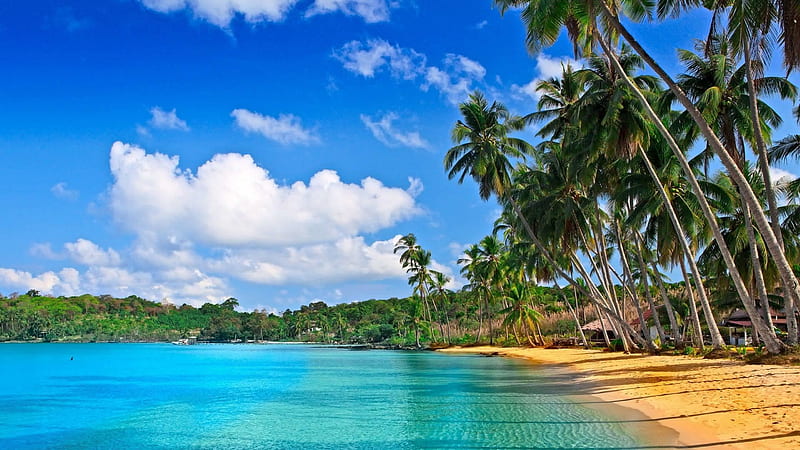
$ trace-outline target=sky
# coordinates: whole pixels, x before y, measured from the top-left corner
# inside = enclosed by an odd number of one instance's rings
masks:
[[[243,310],[282,311],[320,300],[330,304],[410,295],[410,287],[392,247],[400,236],[412,232],[433,257],[434,268],[452,276],[451,288],[459,288],[457,260],[465,247],[489,233],[499,210],[496,203],[480,201],[475,183],[448,180],[441,161],[452,144],[449,133],[459,116],[458,105],[476,88],[520,114],[535,110],[534,82],[560,74],[561,64],[573,55],[565,38],[536,56],[526,52],[524,28],[514,10],[503,16],[487,0],[32,0],[0,3],[0,172],[4,186],[0,193],[0,294],[35,290],[51,295],[137,295],[151,300],[198,305],[237,297]],[[692,47],[692,38],[704,36],[709,17],[699,12],[667,23],[633,26],[645,45],[673,74],[679,70],[674,49]],[[788,105],[775,105],[788,119],[775,136],[797,131]],[[782,168],[789,174],[800,172],[791,164]],[[533,129],[520,135],[533,141]]]

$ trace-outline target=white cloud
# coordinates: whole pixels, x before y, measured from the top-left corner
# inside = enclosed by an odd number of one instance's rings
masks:
[[[169,299],[174,304],[219,302],[231,296],[230,278],[268,285],[294,284],[332,288],[328,283],[406,278],[393,249],[397,238],[368,241],[359,234],[376,232],[422,213],[413,198],[424,189],[420,180],[410,178],[408,189],[388,187],[372,177],[355,184],[344,183],[334,171],[324,170],[317,173],[306,183],[299,181],[289,185],[280,185],[248,155],[233,154],[217,155],[194,172],[180,169],[178,158],[160,154],[149,154],[140,148],[118,142],[110,150],[110,166],[114,181],[106,196],[109,210],[114,221],[134,235],[134,242],[122,251],[104,247],[84,238],[63,244],[61,251],[54,251],[49,243],[34,244],[31,254],[49,259],[67,259],[83,268],[77,269],[70,267],[38,274],[9,268],[0,268],[0,285],[23,292],[31,288],[54,295],[105,294],[122,297],[134,294],[153,300]]]
[[[207,275],[197,270],[193,271],[190,277],[172,277],[169,272],[132,271],[124,268],[99,266],[90,268],[82,273],[73,268],[65,268],[57,272],[49,271],[36,275],[23,271],[5,268],[0,268],[0,284],[22,292],[33,288],[45,294],[60,295],[77,295],[85,293],[106,294],[118,297],[126,297],[130,295],[136,295],[155,301],[168,297],[173,304],[187,303],[198,306],[208,302],[219,303],[228,297],[229,288],[223,279]]]
[[[475,29],[476,29],[480,30],[484,28],[488,25],[488,21],[487,20],[483,20],[475,25]]]
[[[774,167],[770,167],[770,173],[773,184],[786,183],[794,180],[798,178],[798,176],[786,170]]]
[[[537,75],[529,82],[523,85],[512,84],[511,91],[523,97],[528,97],[538,101],[540,96],[536,89],[537,84],[541,81],[553,78],[560,78],[562,74],[562,68],[571,65],[575,69],[583,68],[583,62],[568,57],[554,58],[541,52],[536,58],[537,63],[536,65]]]
[[[76,190],[69,189],[66,182],[60,182],[51,187],[51,193],[55,196],[62,199],[74,201],[79,197],[79,192]]]
[[[237,125],[245,131],[258,133],[269,139],[285,145],[292,144],[309,144],[319,142],[319,139],[313,131],[302,127],[301,119],[291,114],[280,114],[277,118],[266,116],[244,109],[235,109],[231,114],[235,119]]]
[[[178,117],[176,113],[176,109],[172,109],[171,111],[165,111],[157,106],[150,109],[151,117],[149,122],[152,127],[159,129],[166,129],[188,131],[190,130],[186,122]]]
[[[145,7],[163,13],[170,13],[187,9],[191,11],[197,18],[207,21],[222,28],[228,28],[234,17],[240,14],[248,23],[273,22],[278,22],[282,21],[299,0],[140,0]]]
[[[62,269],[59,273],[48,271],[35,276],[28,272],[5,268],[0,268],[0,283],[23,292],[34,289],[43,293],[47,293],[51,292],[55,289],[68,292],[67,296],[75,292],[70,290],[72,287],[71,282],[74,281],[76,270],[71,268]]]
[[[185,10],[189,10],[195,17],[227,30],[235,17],[240,16],[247,22],[251,24],[283,21],[294,8],[300,4],[299,0],[138,0],[147,8],[163,13],[172,13]],[[360,17],[367,23],[384,22],[390,20],[390,10],[399,7],[399,2],[383,0],[314,0],[313,4],[306,10],[306,17],[323,14],[340,13],[347,15]]]
[[[53,251],[50,243],[36,243],[31,246],[30,252],[32,255],[49,259],[61,259],[64,257]]]
[[[363,281],[391,278],[402,278],[406,275],[393,251],[399,235],[388,240],[376,241],[368,245],[362,236],[348,237],[329,242],[312,245],[271,250],[234,250],[227,252],[224,258],[208,262],[214,270],[252,282],[270,285],[293,284],[316,285],[355,279]]]
[[[425,148],[429,147],[429,143],[421,137],[418,132],[402,132],[394,128],[393,122],[399,118],[398,114],[393,112],[388,112],[378,120],[374,120],[370,117],[366,115],[360,115],[361,120],[370,131],[376,139],[390,147],[401,146],[415,148]]]
[[[320,14],[329,14],[337,11],[350,16],[359,16],[363,18],[365,22],[370,23],[385,22],[390,19],[390,8],[398,6],[396,2],[389,3],[385,0],[315,0],[313,4],[306,14],[306,18]]]
[[[462,55],[451,54],[447,54],[444,61],[446,67],[450,67],[455,74],[462,74],[471,79],[481,79],[485,77],[486,73],[486,69],[481,64]]]
[[[150,130],[146,127],[138,124],[136,126],[136,133],[143,137],[147,137],[151,136]]]
[[[458,259],[462,258],[464,256],[465,252],[469,247],[471,245],[455,242],[451,242],[448,246],[452,256]]]
[[[120,264],[121,260],[120,256],[115,250],[111,249],[104,250],[94,243],[88,240],[80,238],[76,242],[63,244],[69,258],[80,264],[92,266],[100,265],[105,266],[115,266]]]
[[[426,64],[425,56],[410,49],[403,49],[398,46],[394,46],[383,40],[377,39],[364,42],[356,41],[350,41],[332,55],[343,64],[345,69],[368,78],[371,78],[385,67],[388,68],[393,77],[408,80],[413,80],[424,72]]]
[[[110,207],[115,221],[139,235],[150,235],[216,246],[260,246],[293,245],[330,241],[364,232],[375,232],[421,213],[409,191],[385,186],[374,178],[366,178],[359,184],[344,184],[335,171],[323,170],[313,175],[307,184],[299,181],[288,186],[280,185],[248,155],[234,154],[218,154],[200,167],[195,174],[178,169],[178,158],[159,154],[148,154],[141,148],[118,142],[112,146],[110,162],[114,183],[109,194]]]
[[[334,57],[343,63],[343,68],[370,79],[387,67],[393,78],[411,81],[420,78],[420,89],[427,91],[432,87],[442,93],[450,103],[457,104],[463,101],[473,89],[473,83],[482,82],[486,74],[486,70],[481,64],[462,55],[446,54],[441,67],[427,65],[427,58],[414,50],[392,45],[383,40],[369,40],[365,42],[351,41],[334,53]]]

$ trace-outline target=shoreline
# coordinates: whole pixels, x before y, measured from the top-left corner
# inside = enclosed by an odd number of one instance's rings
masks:
[[[508,348],[481,346],[477,347],[456,347],[437,350],[442,353],[492,355],[524,359],[535,365],[563,368],[576,375],[575,380],[581,387],[580,395],[590,396],[602,401],[595,406],[605,410],[610,405],[633,410],[645,418],[628,417],[632,423],[647,422],[665,427],[677,433],[677,440],[668,434],[646,437],[652,448],[770,449],[775,448],[800,448],[800,366],[750,365],[734,360],[708,360],[685,356],[657,356],[616,353],[579,349]]]

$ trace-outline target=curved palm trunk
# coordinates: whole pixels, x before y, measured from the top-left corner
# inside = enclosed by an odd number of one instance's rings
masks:
[[[674,309],[672,305],[663,283],[658,275],[652,277],[658,288],[661,297],[666,309],[671,329],[671,333],[675,346],[679,348],[683,346],[682,339],[681,341],[677,320]],[[655,263],[653,269],[658,273]]]
[[[636,254],[638,262],[641,268],[642,280],[644,287],[647,301],[650,308],[653,320],[657,330],[662,348],[666,342],[666,336],[656,309],[654,300],[651,293],[648,278],[648,268],[642,255],[643,250],[641,238],[637,230],[634,235],[638,251]],[[642,322],[643,331],[645,329],[646,323]]]
[[[516,202],[512,196],[507,196],[507,198],[526,231],[533,244],[540,252],[545,259],[552,267],[557,274],[571,284],[578,291],[586,295],[598,309],[605,311],[609,316],[614,318],[629,333],[635,335],[636,333],[625,320],[612,310],[599,302],[597,297],[588,291],[578,283],[565,271],[560,267],[545,246],[538,238]],[[644,340],[638,339],[637,344],[645,345]]]
[[[598,320],[600,321],[601,329],[601,333],[606,345],[608,349],[612,349],[612,345],[607,332],[604,319],[603,320],[604,312],[596,305],[595,305],[598,315]]]
[[[589,289],[594,292],[599,304],[604,307],[607,313],[611,327],[614,331],[616,336],[622,340],[623,348],[626,353],[630,352],[631,347],[633,344],[632,340],[635,340],[651,351],[653,346],[651,341],[644,336],[635,331],[620,313],[618,305],[609,304],[610,300],[602,296],[596,286],[591,282],[591,278],[575,255],[571,255],[573,265],[587,282]],[[590,262],[593,259],[589,258]]]
[[[635,292],[635,287],[633,283],[632,271],[627,256],[627,252],[622,243],[621,230],[618,222],[615,220],[616,229],[616,233],[618,249],[620,253],[620,259],[622,263],[625,279],[624,285],[625,289],[628,293],[635,308],[640,322],[642,335],[649,344],[650,348],[647,350],[654,351],[655,347],[651,337],[645,330],[645,322],[644,315]]]
[[[696,305],[696,299],[689,280],[689,276],[687,273],[685,261],[681,257],[680,264],[685,281],[687,291],[689,295],[689,302],[692,328],[695,330],[692,337],[695,345],[702,350],[704,349],[704,344],[702,335],[702,331],[699,319],[699,314]],[[705,288],[701,285],[698,289],[698,293],[702,290],[705,294]]]
[[[702,116],[683,91],[658,63],[647,52],[621,23],[616,15],[612,13],[605,1],[600,2],[611,25],[664,81],[698,126],[701,133],[707,141],[710,147],[719,158],[734,183],[740,190],[743,201],[747,203],[753,214],[753,219],[762,235],[763,239],[780,275],[782,281],[787,290],[787,298],[800,298],[800,286],[770,224],[765,215],[760,209],[760,204],[746,178],[727,151],[722,143]],[[767,334],[765,341],[769,353],[779,353],[785,350],[785,345],[777,339],[773,330],[767,330],[763,319],[753,323],[759,331]],[[752,305],[745,301],[745,309],[752,309]],[[643,102],[647,100],[642,97]]]
[[[712,211],[698,182],[685,156],[670,133],[639,89],[625,73],[607,42],[595,30],[595,35],[623,81],[630,87],[647,113],[669,145],[679,162],[695,196],[699,202],[705,218],[711,228],[738,294],[749,314],[753,317],[750,311],[755,309],[755,304],[737,271],[736,266]],[[781,353],[787,348],[777,337],[773,330],[768,329],[763,319],[758,315],[753,322],[754,326],[766,336],[765,340],[767,351],[771,353]],[[712,336],[712,345],[716,348],[724,347],[724,342],[713,318],[713,314],[704,292],[699,291],[701,303]],[[733,161],[727,152],[723,151],[726,159]],[[749,184],[745,182],[747,190],[752,194]],[[786,262],[785,256],[781,252],[780,257]],[[767,232],[775,238],[768,226]],[[739,171],[734,162],[733,169]],[[694,266],[694,260],[690,258],[690,263]],[[759,231],[765,234],[759,225]],[[600,2],[606,7],[605,2]]]
[[[749,209],[746,204],[743,204],[744,217],[750,249],[750,255],[753,274],[756,289],[760,298],[762,304],[768,304],[768,296],[762,271],[758,248],[753,228],[751,222],[751,215]],[[764,318],[765,322],[770,326],[771,318],[768,313]]]
[[[577,326],[580,335],[584,346],[587,350],[590,348],[578,316],[576,311],[578,304],[576,295],[576,303],[575,307],[573,307],[566,296],[562,292],[563,300],[568,306],[572,314]],[[561,288],[556,280],[555,285],[558,290],[561,291]]]
[[[670,199],[659,178],[657,173],[645,151],[640,148],[639,153],[649,174],[654,181],[660,196],[665,207],[683,252],[690,264],[692,275],[701,303],[712,338],[712,345],[718,349],[724,348],[724,341],[717,326],[706,295],[706,291],[696,263],[696,257],[685,238],[686,234],[673,207]],[[716,222],[716,217],[712,214],[702,191],[698,200],[706,205],[709,214],[705,217],[711,216],[713,221],[712,229],[717,230],[714,234],[715,240],[718,234],[720,239],[724,239]],[[690,181],[694,190],[695,183],[698,191],[700,191],[699,185],[692,172]],[[665,126],[664,129],[669,136],[667,140],[678,148]],[[682,158],[681,163],[682,167],[685,160],[682,151],[673,149],[673,153],[680,153]],[[663,123],[658,118],[659,129],[663,128]],[[698,321],[696,327],[699,333],[701,329]],[[691,174],[691,170],[686,160],[686,166]],[[695,310],[696,306],[692,297],[692,305]],[[693,315],[699,319],[696,310]],[[702,338],[699,346],[702,348]],[[687,286],[690,281],[686,278]]]
[[[760,117],[754,80],[754,74],[749,43],[747,39],[744,45],[744,54],[749,101],[749,108],[756,141],[755,151],[758,157],[758,164],[763,178],[772,228],[781,249],[785,250],[782,232],[780,225],[776,196],[773,188],[765,140],[760,125]],[[783,284],[784,306],[786,313],[789,341],[790,345],[798,345],[798,325],[794,312],[798,298],[788,285]],[[767,321],[771,322],[768,314]]]

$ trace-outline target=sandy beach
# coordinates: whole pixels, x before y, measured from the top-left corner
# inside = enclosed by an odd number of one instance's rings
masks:
[[[610,353],[597,350],[524,348],[470,347],[439,350],[451,353],[477,353],[524,358],[538,365],[551,365],[569,368],[575,375],[575,380],[585,392],[605,402],[637,410],[654,422],[677,431],[679,444],[654,442],[651,448],[780,449],[800,448],[800,367],[768,365],[749,365],[734,360],[707,360],[685,356],[653,356]]]

